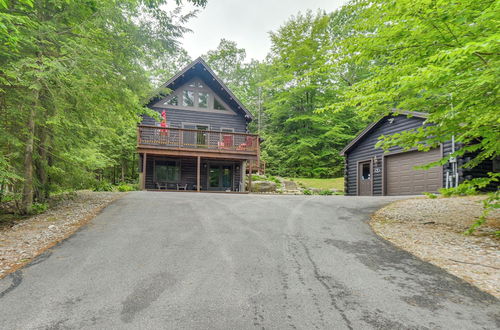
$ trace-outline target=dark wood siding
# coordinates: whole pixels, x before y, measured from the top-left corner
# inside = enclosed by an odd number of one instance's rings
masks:
[[[373,167],[373,195],[383,195],[383,166],[382,162],[384,153],[381,148],[375,148],[375,144],[378,142],[381,135],[391,135],[402,131],[414,129],[422,126],[424,119],[415,117],[409,118],[403,115],[393,117],[389,117],[382,120],[371,132],[367,134],[350,150],[346,154],[346,159],[345,186],[347,195],[357,195],[357,163],[360,161],[369,160],[376,156],[378,161]],[[388,152],[395,152],[402,151],[401,147],[393,147]],[[389,119],[393,119],[392,124]]]
[[[168,160],[175,160],[180,162],[181,172],[180,180],[179,184],[183,185],[187,184],[190,191],[196,183],[197,158],[192,157],[178,158],[147,155],[146,189],[157,189],[154,182],[154,165],[155,161]],[[240,186],[239,185],[241,178],[241,171],[236,169],[237,165],[241,170],[242,162],[240,161],[230,161],[211,159],[201,159],[200,180],[202,190],[207,190],[208,176],[208,163],[221,163],[231,165],[233,166],[233,182],[232,191],[238,191]]]
[[[209,130],[213,130],[217,131],[221,128],[230,128],[234,129],[234,132],[243,133],[247,131],[246,121],[244,117],[240,115],[227,114],[210,112],[194,111],[178,109],[166,109],[167,117],[167,121],[170,127],[182,128],[182,123],[191,123],[202,124],[210,126]],[[148,116],[143,116],[142,125],[156,125],[157,123],[154,119]],[[160,113],[164,109],[158,108],[153,109]]]

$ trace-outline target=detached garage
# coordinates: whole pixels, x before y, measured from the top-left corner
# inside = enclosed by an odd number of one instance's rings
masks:
[[[428,164],[452,153],[453,148],[459,149],[451,140],[443,144],[438,148],[425,152],[413,150],[407,152],[396,146],[385,152],[375,146],[381,136],[386,136],[405,131],[416,129],[426,124],[427,114],[418,112],[403,112],[399,111],[384,117],[370,125],[364,130],[342,150],[341,155],[345,157],[345,189],[346,195],[364,195],[369,196],[392,195],[417,195],[427,192],[438,192],[441,187],[453,187],[467,179],[486,177],[488,172],[498,172],[500,168],[500,159],[488,160],[473,168],[461,168],[473,155],[467,154],[443,166],[438,166],[425,170],[414,169],[416,166]],[[498,183],[493,183],[484,190],[498,190]]]
[[[393,148],[386,152],[375,146],[381,135],[391,135],[403,131],[415,129],[425,124],[426,114],[414,112],[405,112],[384,117],[369,126],[347,145],[341,153],[345,158],[345,190],[347,195],[417,195],[426,192],[436,192],[446,184],[446,174],[443,167],[439,166],[426,170],[419,170],[414,167],[439,160],[446,154],[451,153],[451,142],[428,152],[412,151],[404,151],[400,148]]]

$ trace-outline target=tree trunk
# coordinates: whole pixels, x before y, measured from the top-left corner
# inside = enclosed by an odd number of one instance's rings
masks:
[[[40,184],[40,187],[37,194],[37,199],[42,203],[46,201],[49,196],[47,170],[46,172],[48,161],[47,156],[48,140],[48,136],[46,127],[43,127],[40,131],[39,139],[40,141],[38,150],[39,152],[39,157],[37,167],[37,173]]]
[[[24,179],[22,205],[22,211],[25,215],[31,213],[33,200],[33,156],[34,144],[35,122],[35,110],[33,105],[30,110],[28,121],[28,135],[25,148],[24,167]]]
[[[126,166],[127,165],[126,162],[127,160],[126,159],[122,159],[121,164],[121,182],[123,183],[125,182]]]

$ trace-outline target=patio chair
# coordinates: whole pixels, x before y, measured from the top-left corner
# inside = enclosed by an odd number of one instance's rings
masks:
[[[157,188],[157,189],[162,190],[166,190],[167,188],[167,183],[165,182],[155,182],[155,184]]]

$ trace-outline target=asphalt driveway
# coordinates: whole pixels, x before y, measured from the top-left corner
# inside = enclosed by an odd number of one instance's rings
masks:
[[[233,195],[213,194],[134,192],[115,202],[77,234],[52,249],[23,269],[0,280],[0,329],[62,329],[71,328],[126,329],[428,329],[494,329],[500,326],[499,301],[439,269],[419,260],[376,237],[366,223],[370,213],[389,202],[390,198],[311,196]]]

